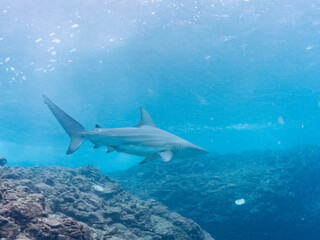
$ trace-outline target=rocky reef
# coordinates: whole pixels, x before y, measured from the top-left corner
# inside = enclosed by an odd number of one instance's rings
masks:
[[[0,171],[0,239],[12,240],[16,239],[23,240],[31,239],[62,240],[78,239],[82,240],[107,239],[120,240],[125,239],[132,240],[137,239],[154,240],[158,239],[205,240],[212,240],[211,236],[191,220],[183,217],[176,213],[171,212],[164,206],[154,200],[144,201],[132,196],[124,191],[115,180],[101,174],[99,170],[91,165],[75,169],[59,167],[38,167],[22,168],[1,166]]]
[[[314,240],[319,239],[320,233],[320,146],[300,146],[289,150],[269,151],[252,151],[239,154],[213,155],[206,157],[190,159],[175,159],[166,164],[156,161],[140,166],[136,166],[126,171],[113,174],[125,189],[144,199],[154,198],[167,206],[172,210],[192,219],[197,222],[217,239],[232,240],[258,239],[262,240],[273,239],[303,239]]]

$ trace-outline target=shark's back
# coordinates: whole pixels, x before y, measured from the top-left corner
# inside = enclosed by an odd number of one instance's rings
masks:
[[[114,144],[130,144],[148,146],[160,146],[176,144],[185,140],[182,139],[172,134],[158,128],[145,126],[143,127],[129,127],[123,128],[103,129],[96,129],[92,131],[88,132],[88,139],[95,143],[98,141],[105,141],[103,145],[111,144],[111,142]]]

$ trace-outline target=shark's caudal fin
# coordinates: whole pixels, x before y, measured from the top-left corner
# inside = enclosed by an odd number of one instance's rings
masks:
[[[50,110],[71,138],[71,141],[68,149],[67,154],[70,154],[76,151],[81,145],[85,139],[84,135],[82,134],[86,131],[84,127],[79,123],[63,111],[53,103],[50,99],[43,95],[44,100]]]

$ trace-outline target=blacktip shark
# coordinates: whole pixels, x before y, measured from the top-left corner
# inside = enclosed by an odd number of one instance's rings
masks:
[[[139,163],[143,164],[154,160],[158,158],[162,158],[163,162],[168,162],[175,157],[180,158],[193,156],[208,153],[208,151],[189,142],[179,137],[158,128],[157,127],[146,110],[141,107],[141,120],[139,124],[134,127],[116,128],[109,129],[96,125],[95,129],[91,131],[87,131],[84,127],[57,106],[47,97],[43,95],[45,103],[70,137],[71,141],[66,154],[70,154],[76,151],[86,139],[90,140],[94,145],[94,148],[98,148],[105,145],[108,149],[107,153],[116,151],[132,155],[141,156],[145,157],[145,159]]]

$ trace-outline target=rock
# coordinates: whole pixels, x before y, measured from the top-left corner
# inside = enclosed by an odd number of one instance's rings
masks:
[[[86,240],[121,239],[135,240],[146,239],[160,239],[211,240],[211,236],[199,227],[196,223],[177,214],[173,214],[165,207],[155,201],[143,201],[123,191],[116,181],[103,175],[95,166],[85,166],[77,169],[73,169],[58,167],[6,168],[0,169],[0,238],[10,239],[69,240],[73,239]],[[196,233],[190,234],[190,229],[199,229]]]
[[[54,181],[52,179],[48,178],[43,182],[46,184],[50,186],[54,186]]]
[[[100,179],[104,178],[104,177],[98,168],[92,165],[88,165],[83,167],[78,168],[77,172],[81,175],[84,175],[87,179],[91,179],[99,181]]]
[[[169,234],[172,235],[172,231],[174,230],[174,227],[172,223],[163,218],[156,215],[151,215],[150,219],[153,228],[156,233],[161,235],[168,236]]]
[[[188,159],[174,159],[168,164],[164,164],[160,161],[156,161],[143,165],[135,166],[128,170],[112,174],[126,190],[144,199],[154,198],[169,207],[169,209],[197,221],[201,227],[208,231],[218,239],[231,240],[259,239],[263,240],[274,239],[319,239],[320,233],[320,189],[319,185],[320,159],[320,146],[300,146],[289,150],[265,151],[251,151],[238,154],[215,155]],[[177,226],[183,224],[189,237],[196,238],[202,230],[191,222],[179,220],[182,218],[171,213],[170,224],[166,224],[161,218],[166,211],[159,206],[151,206],[156,216],[152,218],[152,225],[158,232],[169,231],[172,222]],[[134,215],[138,219],[145,216]]]
[[[0,240],[1,238],[10,239],[15,239],[15,235],[16,236],[20,233],[21,229],[19,225],[14,222],[14,219],[7,217],[1,216],[0,221],[1,226],[0,229]]]
[[[5,166],[7,162],[6,158],[2,157],[0,157],[0,167],[3,166]]]
[[[19,234],[16,238],[16,240],[33,240],[21,234]]]
[[[13,217],[16,221],[18,221],[26,219],[30,219],[38,217],[41,217],[43,214],[43,209],[41,205],[35,202],[31,201],[26,201],[28,202],[22,201],[17,201],[10,206],[9,213],[10,211],[9,216]]]
[[[50,218],[47,218],[43,220],[43,222],[52,228],[57,228],[62,226],[62,224],[59,218],[59,216],[57,216],[51,215]]]
[[[5,174],[1,177],[4,179],[18,179],[21,177],[17,174],[13,173],[9,173]]]

